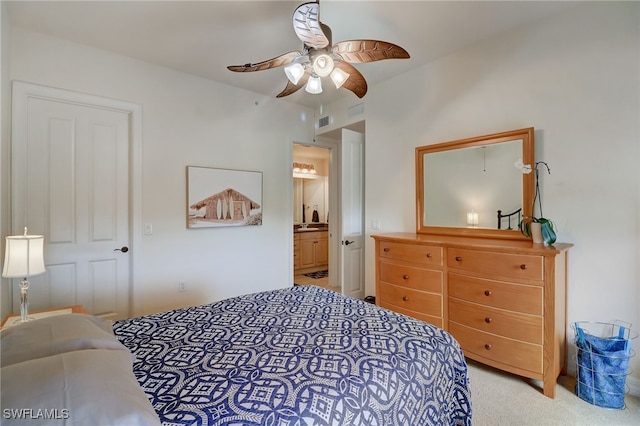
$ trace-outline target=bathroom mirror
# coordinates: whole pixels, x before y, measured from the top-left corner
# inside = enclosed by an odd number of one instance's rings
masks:
[[[430,234],[518,239],[526,238],[518,231],[518,223],[521,217],[531,215],[534,186],[534,173],[523,172],[534,163],[534,128],[516,130],[425,146],[416,148],[416,189],[417,233]],[[499,220],[499,209],[503,217]]]
[[[316,223],[326,223],[328,208],[328,189],[327,178],[319,175],[316,179],[304,178],[294,178],[294,225],[305,223],[309,224]]]

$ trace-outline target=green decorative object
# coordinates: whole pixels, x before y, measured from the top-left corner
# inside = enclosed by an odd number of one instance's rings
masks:
[[[533,168],[535,171],[535,190],[532,208],[532,214],[535,214],[536,199],[538,202],[540,217],[532,216],[524,216],[518,225],[518,228],[523,235],[529,238],[533,237],[531,223],[539,223],[543,243],[549,245],[555,243],[557,238],[554,224],[550,219],[543,217],[539,181],[539,172],[538,168],[541,164],[545,166],[550,175],[550,168],[546,162],[536,162]],[[532,167],[524,165],[520,167],[524,173],[531,173]],[[534,243],[539,242],[534,239]]]

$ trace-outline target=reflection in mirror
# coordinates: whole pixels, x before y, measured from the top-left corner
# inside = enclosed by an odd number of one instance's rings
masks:
[[[327,178],[322,176],[314,178],[294,178],[294,224],[311,223],[325,223],[328,209]]]
[[[292,166],[294,203],[293,204],[293,213],[294,225],[318,223],[327,223],[329,208],[329,165],[330,149],[322,147],[305,145],[295,143],[293,147],[293,162]]]
[[[521,214],[527,215],[531,208],[533,181],[531,174],[523,174],[517,163],[533,164],[533,128],[529,128],[416,148],[417,232],[438,234],[488,236],[503,238],[521,238],[519,232],[515,231]],[[503,218],[499,227],[498,210],[504,215],[518,211],[512,218]]]
[[[522,171],[513,166],[522,155],[522,140],[517,140],[490,145],[477,146],[428,154],[424,155],[424,189],[429,196],[424,209],[424,223],[430,226],[459,227],[471,226],[497,229],[497,211],[512,212],[522,207]]]

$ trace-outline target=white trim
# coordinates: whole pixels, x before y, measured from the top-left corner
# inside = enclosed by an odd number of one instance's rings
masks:
[[[331,210],[331,217],[335,219],[329,221],[328,225],[329,243],[329,282],[334,283],[339,282],[341,287],[340,277],[338,276],[339,264],[334,261],[332,254],[340,249],[340,240],[334,237],[337,233],[337,222],[335,217],[340,210],[338,204],[333,202],[334,198],[331,194],[337,192],[339,188],[337,163],[333,160],[337,155],[339,158],[338,142],[327,138],[320,137],[312,142],[304,142],[296,140],[290,140],[289,158],[288,164],[293,164],[293,153],[294,145],[310,146],[329,150],[329,192],[330,196],[328,201],[329,209],[325,209],[325,215]],[[289,182],[289,210],[291,239],[292,243],[290,260],[291,264],[291,285],[293,285],[294,270],[293,265],[293,239],[294,213],[293,179],[296,177],[301,177],[294,173],[290,173]]]
[[[139,255],[141,238],[142,186],[142,105],[134,103],[93,95],[19,81],[13,81],[12,88],[13,103],[12,112],[14,119],[22,114],[26,114],[26,110],[19,111],[18,107],[21,103],[16,100],[30,98],[50,99],[78,105],[86,105],[126,113],[130,119],[130,186],[129,191],[130,227],[129,231],[130,243],[135,250],[130,251],[130,287],[129,309],[128,316],[137,313],[139,295],[135,283],[139,281],[140,271],[135,267],[136,251]],[[15,219],[13,212],[15,208],[12,204],[11,215],[11,228],[15,231]],[[15,137],[17,129],[13,128],[12,133],[12,141]],[[10,162],[14,165],[13,156],[20,153],[12,153]],[[26,102],[21,104],[26,106]]]
[[[294,267],[294,231],[293,233],[294,225],[294,211],[293,176],[289,171],[293,161],[293,146],[297,143],[295,140],[289,139],[288,141],[289,145],[289,149],[287,153],[287,174],[289,177],[287,187],[287,202],[289,207],[288,220],[289,225],[288,228],[288,240],[291,244],[288,244],[288,252],[289,274],[290,279],[289,283],[289,287],[293,286],[295,282],[294,279],[295,274]]]

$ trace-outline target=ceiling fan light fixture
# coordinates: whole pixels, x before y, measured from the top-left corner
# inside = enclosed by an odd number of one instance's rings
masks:
[[[306,85],[305,90],[309,93],[313,94],[317,94],[322,93],[322,91],[321,78],[314,74],[309,79]]]
[[[294,32],[303,45],[302,50],[294,50],[261,62],[227,66],[231,72],[250,72],[267,70],[282,66],[288,79],[286,87],[275,96],[279,98],[293,94],[304,86],[307,92],[317,94],[322,92],[321,78],[329,76],[337,88],[345,88],[361,99],[367,92],[367,83],[363,75],[350,64],[371,62],[389,59],[401,59],[410,57],[409,53],[398,45],[384,41],[372,39],[351,39],[333,44],[331,28],[319,21],[319,0],[315,0],[302,4],[295,9],[292,19]]]
[[[323,77],[327,76],[333,71],[334,67],[334,62],[330,55],[325,54],[321,54],[316,57],[313,61],[313,70],[318,76]]]
[[[299,63],[293,63],[284,67],[284,71],[287,77],[294,85],[297,84],[305,72],[304,66]]]
[[[334,70],[330,73],[330,77],[338,90],[350,76],[350,74],[339,68],[334,68]]]

